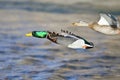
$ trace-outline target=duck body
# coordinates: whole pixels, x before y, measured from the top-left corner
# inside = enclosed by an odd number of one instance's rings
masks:
[[[120,34],[120,29],[110,27],[107,25],[100,25],[97,23],[91,23],[93,24],[89,24],[89,27],[94,30],[101,33],[108,35],[111,35]]]
[[[54,36],[49,36],[52,38],[57,40],[55,41],[58,45],[59,44],[66,46],[70,48],[76,49],[80,48],[87,49],[95,47],[94,46],[92,42],[89,42],[83,38],[72,33],[67,31],[62,30],[62,33],[61,34],[57,34],[57,35],[53,37]],[[51,40],[49,37],[47,38],[50,40]],[[54,34],[55,34],[55,33],[54,32]],[[52,41],[53,41],[53,40],[52,39]]]
[[[79,48],[84,49],[89,49],[94,47],[94,46],[92,42],[89,42],[83,38],[72,33],[67,31],[61,30],[62,33],[58,33],[47,31],[45,36],[43,38],[46,38],[51,41],[57,44],[59,44],[65,46],[69,48],[76,49],[81,49]],[[42,31],[33,31],[34,33],[37,32],[37,33]],[[36,36],[38,37],[36,38],[41,38],[41,37]],[[34,37],[36,37],[35,35]]]
[[[74,26],[87,26],[92,29],[96,31],[107,35],[111,35],[120,34],[119,22],[117,18],[114,16],[110,14],[102,14],[104,13],[100,14],[100,20],[97,22],[88,23],[84,21],[80,21],[79,23],[73,23]]]

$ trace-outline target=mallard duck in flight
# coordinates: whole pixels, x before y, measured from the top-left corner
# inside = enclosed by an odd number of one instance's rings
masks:
[[[117,18],[114,16],[110,14],[106,14],[102,13],[100,15],[100,20],[97,22],[88,23],[84,21],[83,21],[72,23],[74,26],[87,26],[94,30],[105,34],[110,35],[120,34],[120,27],[119,23],[118,18]]]
[[[33,31],[29,33],[26,34],[27,37],[34,36],[32,37],[42,38],[46,38],[55,43],[58,44],[66,46],[69,48],[78,49],[80,48],[85,49],[89,49],[94,47],[93,43],[91,42],[89,42],[83,38],[72,33],[67,31],[61,30],[61,34],[53,32],[47,31]]]

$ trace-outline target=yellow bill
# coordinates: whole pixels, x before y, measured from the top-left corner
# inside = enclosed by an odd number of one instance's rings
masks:
[[[79,26],[79,23],[75,22],[71,24],[74,26]]]
[[[25,36],[30,37],[32,36],[32,32],[25,34]]]

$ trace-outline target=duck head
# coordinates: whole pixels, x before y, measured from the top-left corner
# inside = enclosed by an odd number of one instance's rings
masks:
[[[34,31],[30,32],[24,35],[28,37],[32,37],[43,38],[47,38],[45,37],[49,34],[48,33],[47,31]]]
[[[79,21],[81,22],[75,22],[71,24],[74,26],[88,26],[88,23],[83,21]]]

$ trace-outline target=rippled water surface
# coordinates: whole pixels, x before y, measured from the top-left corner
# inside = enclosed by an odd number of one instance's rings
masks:
[[[40,26],[40,23],[35,22],[31,20],[28,19],[32,19],[28,17],[34,17],[33,18],[33,20],[36,13],[34,13],[34,16],[31,16],[30,12],[21,11],[23,10],[18,11],[6,9],[1,9],[0,12],[0,41],[0,80],[119,80],[120,78],[120,43],[120,37],[119,35],[113,36],[106,36],[93,31],[87,31],[90,29],[84,30],[83,28],[82,33],[86,31],[90,32],[90,34],[85,35],[88,39],[92,40],[95,44],[95,48],[88,50],[81,50],[83,49],[77,50],[69,49],[65,47],[57,45],[45,39],[29,38],[24,36],[24,34],[30,31],[35,30],[44,30],[42,29],[52,30],[53,26],[52,28],[47,26]],[[77,28],[73,30],[80,31],[79,30],[81,29]],[[66,29],[68,29],[72,30],[70,27]]]

